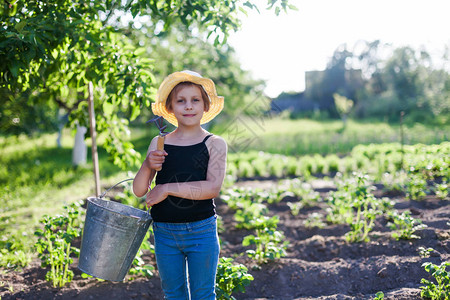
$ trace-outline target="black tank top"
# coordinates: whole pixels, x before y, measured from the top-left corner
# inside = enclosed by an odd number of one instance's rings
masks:
[[[209,152],[205,143],[208,138],[213,135],[207,135],[202,142],[193,145],[183,146],[165,144],[164,149],[168,154],[165,158],[162,168],[157,174],[156,179],[156,184],[173,183],[182,183],[189,182],[190,188],[190,192],[194,197],[201,192],[200,185],[195,181],[201,181],[206,180],[209,158]],[[165,200],[153,206],[151,210],[151,214],[154,221],[159,222],[181,223],[199,221],[215,215],[215,205],[213,199],[199,200],[193,200],[172,196],[168,196]]]

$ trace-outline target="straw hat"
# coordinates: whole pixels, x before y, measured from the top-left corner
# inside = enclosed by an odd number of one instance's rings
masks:
[[[178,122],[173,113],[167,111],[165,104],[168,97],[173,88],[180,82],[191,82],[202,86],[209,98],[210,103],[209,110],[204,113],[200,123],[201,124],[207,123],[220,113],[224,105],[224,98],[217,95],[214,82],[210,79],[204,78],[199,74],[192,71],[187,70],[179,72],[175,72],[166,77],[157,91],[155,103],[152,103],[152,110],[154,114],[162,117],[173,125],[178,126]]]

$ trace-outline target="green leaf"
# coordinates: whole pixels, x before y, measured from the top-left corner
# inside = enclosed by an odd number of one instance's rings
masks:
[[[130,121],[132,121],[136,119],[139,115],[140,114],[140,110],[139,106],[135,105],[132,105],[132,112],[130,117]]]
[[[92,278],[94,277],[90,275],[83,272],[81,275],[81,277],[85,279],[88,278]]]
[[[102,105],[103,111],[103,113],[106,117],[111,115],[114,109],[114,105],[111,103],[107,101],[104,101]]]
[[[134,55],[139,56],[140,56],[144,54],[147,52],[146,48],[141,48],[143,47],[139,48],[134,51]]]
[[[19,66],[18,62],[13,62],[11,66],[9,68],[10,71],[13,76],[17,78],[19,74]]]
[[[18,23],[14,26],[16,30],[20,33],[26,25],[28,23],[24,20],[22,20],[22,21]]]

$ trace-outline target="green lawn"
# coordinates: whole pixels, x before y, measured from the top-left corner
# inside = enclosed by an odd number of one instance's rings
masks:
[[[304,119],[296,120],[273,118],[268,119],[245,117],[238,117],[232,121],[216,126],[214,132],[220,134],[227,140],[231,152],[243,152],[254,150],[288,155],[321,154],[330,154],[334,153],[343,154],[350,152],[353,147],[359,144],[401,142],[400,127],[378,122],[367,123],[349,120],[346,130],[342,130],[342,121],[317,121]],[[450,126],[435,128],[428,127],[420,124],[416,124],[412,127],[404,127],[404,138],[405,144],[415,144],[419,143],[430,144],[436,144],[449,139]]]
[[[62,140],[62,147],[58,148],[56,142],[57,134],[44,134],[35,138],[23,136],[16,138],[0,138],[0,187],[0,230],[2,234],[0,238],[0,249],[14,240],[28,248],[34,240],[27,237],[33,236],[34,227],[44,214],[53,215],[63,211],[63,206],[95,194],[95,184],[92,169],[91,153],[88,149],[88,162],[86,166],[78,167],[72,167],[72,156],[73,138],[67,129]],[[103,149],[99,148],[99,161],[102,191],[116,182],[134,175],[121,170],[108,161],[107,154]],[[137,141],[144,138],[136,136]]]

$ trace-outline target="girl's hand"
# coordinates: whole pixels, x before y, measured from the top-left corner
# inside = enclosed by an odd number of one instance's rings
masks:
[[[160,170],[165,160],[165,156],[168,155],[166,151],[162,150],[153,150],[155,151],[150,151],[145,160],[146,165],[151,169],[156,170]]]
[[[158,184],[151,190],[147,193],[145,202],[146,200],[147,207],[150,207],[156,204],[161,202],[166,199],[168,195],[167,191],[165,191],[164,184]]]

